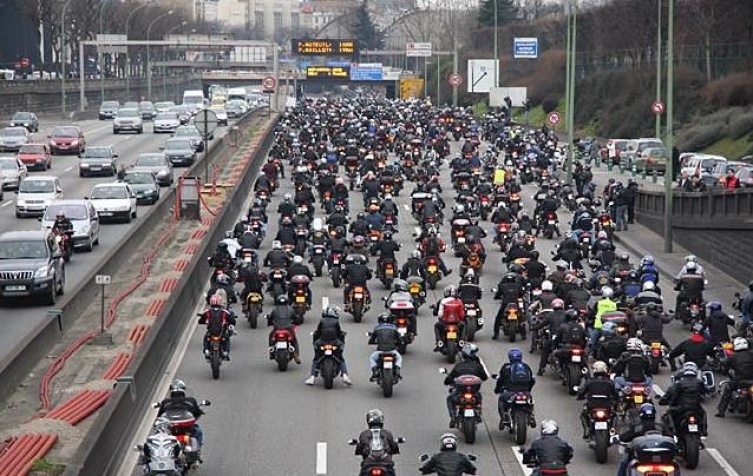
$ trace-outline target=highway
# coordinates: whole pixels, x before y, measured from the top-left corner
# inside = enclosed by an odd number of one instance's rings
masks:
[[[341,319],[348,334],[345,353],[354,386],[348,388],[338,379],[333,390],[325,390],[319,378],[313,388],[302,383],[308,375],[313,354],[310,335],[326,303],[342,305],[342,289],[334,289],[326,276],[313,280],[314,307],[297,333],[302,346],[302,366],[292,365],[288,373],[280,373],[267,355],[268,328],[250,329],[245,321],[239,318],[238,335],[232,341],[232,361],[222,366],[221,380],[214,381],[200,351],[204,328],[188,328],[172,367],[158,387],[161,399],[171,378],[185,379],[191,395],[212,402],[201,421],[205,436],[203,463],[195,475],[233,474],[335,475],[358,474],[360,461],[346,442],[365,428],[366,411],[378,407],[386,413],[386,427],[407,440],[396,459],[396,474],[416,474],[419,454],[437,452],[439,436],[449,430],[445,403],[446,389],[438,369],[447,365],[443,357],[432,352],[434,319],[427,305],[419,313],[419,335],[404,358],[403,377],[391,399],[383,398],[379,387],[370,381],[368,357],[372,350],[364,334],[372,328],[381,309],[381,297],[387,294],[376,279],[370,282],[374,306],[359,325],[347,314]],[[549,374],[538,378],[534,391],[537,422],[550,417],[560,422],[560,433],[575,449],[575,457],[569,468],[571,475],[613,476],[621,456],[613,446],[607,464],[599,465],[581,436],[579,417],[582,403],[569,396],[559,381]],[[499,431],[493,380],[484,384],[484,425],[479,427],[476,444],[461,443],[458,450],[478,456],[479,475],[501,474],[512,476],[531,473],[521,467],[509,435]],[[740,439],[750,434],[750,427],[734,416],[721,421],[714,418],[716,399],[706,404],[711,431],[696,474],[715,476],[746,474],[751,458],[738,450]],[[502,277],[501,255],[488,236],[484,241],[489,255],[480,284],[485,291],[482,306],[488,324],[477,337],[483,358],[490,372],[497,373],[510,348],[522,347],[526,361],[536,370],[540,354],[529,355],[527,342],[492,341],[490,328],[499,305],[491,299],[491,289]],[[414,247],[410,235],[416,223],[408,211],[411,183],[396,201],[400,204],[400,231],[395,238],[403,245],[397,259],[401,265]],[[443,256],[453,271],[428,298],[430,304],[440,299],[443,286],[457,283],[460,260],[447,253]],[[270,206],[270,237],[275,234],[279,198],[293,187],[287,179]],[[677,322],[665,328],[665,335],[673,345],[686,338],[688,333]],[[448,216],[454,197],[445,166],[442,181]],[[558,240],[541,239],[536,243],[542,257],[548,258]],[[142,420],[141,433],[130,445],[142,443],[155,414],[151,413]],[[361,208],[361,193],[351,193],[351,219]],[[527,211],[532,209],[533,185],[526,185],[523,194]],[[673,309],[675,295],[665,280],[663,286],[665,298]],[[666,390],[669,372],[665,367],[656,382]],[[138,468],[132,470],[136,455],[123,463],[134,475],[141,474]],[[570,218],[567,212],[559,211],[563,230]],[[272,239],[264,240],[261,257],[270,249]],[[712,290],[706,294],[708,300],[719,299]],[[442,228],[444,238],[449,236],[448,224]],[[265,313],[271,309],[270,299],[266,299]],[[537,433],[529,432],[528,445]],[[631,261],[637,263],[641,257],[632,256]]]
[[[159,148],[170,135],[166,134],[152,134],[150,121],[146,123],[144,133],[140,135],[130,134],[112,135],[112,121],[87,120],[76,123],[84,132],[88,146],[101,145],[111,145],[119,155],[119,160],[127,166],[132,164],[140,153],[159,152]],[[45,313],[56,306],[40,306],[25,299],[4,302],[0,308],[3,319],[4,332],[0,336],[0,360],[4,359],[36,326],[46,318]],[[76,252],[66,267],[66,292],[72,291],[91,269],[95,267],[131,226],[138,226],[143,217],[151,212],[152,206],[138,206],[138,219],[129,224],[115,223],[103,223],[100,229],[100,244],[91,252]],[[80,178],[78,171],[78,159],[76,155],[55,155],[52,167],[48,172],[29,172],[30,177],[37,175],[55,175],[60,177],[65,199],[85,198],[96,183],[115,181],[113,177],[94,177]],[[37,218],[15,218],[15,193],[6,190],[5,200],[0,203],[0,233],[11,230],[32,230],[41,228]],[[47,136],[56,126],[70,124],[66,122],[50,122],[41,122],[40,132],[33,134],[34,142],[48,142]],[[220,140],[226,128],[218,128],[215,140]],[[184,168],[175,168],[174,173],[176,177],[183,173]]]

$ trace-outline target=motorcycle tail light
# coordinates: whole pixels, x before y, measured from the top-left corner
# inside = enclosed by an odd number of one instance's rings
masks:
[[[520,400],[522,401],[527,399],[527,396],[525,395],[517,395],[516,398],[516,400]]]
[[[643,393],[646,389],[645,387],[641,386],[633,386],[632,389],[632,393],[636,394]]]
[[[672,473],[675,469],[673,465],[653,464],[647,464],[643,465],[639,465],[635,468],[640,474],[645,475],[664,475]]]
[[[369,475],[372,476],[382,476],[384,475],[384,471],[380,468],[372,468],[370,471]]]
[[[473,394],[471,393],[464,393],[463,396],[464,399],[467,400],[472,400],[473,398]]]
[[[407,323],[406,319],[402,318],[400,319],[398,319],[397,322],[398,326],[405,326]]]
[[[181,434],[176,437],[180,443],[184,445],[188,445],[190,442],[190,436],[186,434]]]
[[[652,349],[652,355],[655,357],[659,357],[661,354],[661,349]]]
[[[580,354],[582,353],[582,349],[578,347],[574,348],[573,348],[571,352],[576,355]]]
[[[605,419],[607,416],[607,412],[604,410],[597,410],[595,413],[596,418],[601,419]]]

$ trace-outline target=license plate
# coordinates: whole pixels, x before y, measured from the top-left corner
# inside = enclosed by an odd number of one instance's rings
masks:
[[[392,277],[393,275],[393,269],[391,268],[387,268],[386,270],[386,274],[388,277]]]
[[[305,296],[296,296],[296,303],[304,303],[306,299]]]
[[[511,315],[507,316],[507,319],[511,321],[517,321],[518,319],[518,315],[516,314],[509,314]]]
[[[288,343],[286,342],[277,342],[275,347],[277,348],[275,349],[287,349],[288,347]]]
[[[608,425],[607,422],[603,421],[597,421],[596,423],[595,421],[594,428],[597,430],[604,430],[608,429]]]
[[[112,212],[99,212],[99,215],[105,217],[110,217],[112,216]]]
[[[282,274],[280,273],[276,273],[272,276],[276,279],[282,279]]]
[[[340,263],[340,262],[339,258],[335,258],[334,260],[333,258],[333,264],[335,265],[339,265]]]
[[[476,316],[477,312],[475,309],[469,309],[468,312],[468,316]]]
[[[571,361],[574,362],[581,362],[581,355],[572,355],[571,357]]]
[[[688,427],[688,432],[694,433],[698,432],[698,425],[696,424],[689,424]]]
[[[433,265],[431,265],[428,267],[428,271],[431,273],[436,273],[437,271],[437,266]]]
[[[11,291],[9,292],[16,291],[22,291],[26,290],[26,286],[24,285],[8,285],[10,286],[6,286],[6,291]]]
[[[548,224],[551,225],[555,225],[555,221],[553,220],[548,220]]]
[[[484,323],[484,318],[479,318],[477,319],[478,325],[483,325]]]
[[[642,404],[643,402],[643,396],[641,395],[638,395],[634,396],[634,402],[637,404]]]
[[[450,339],[456,339],[457,337],[457,332],[455,331],[449,331],[447,334],[447,338]]]
[[[261,300],[259,296],[255,295],[254,294],[251,298],[251,302],[256,303],[257,303]]]
[[[418,285],[412,285],[410,288],[410,293],[412,294],[416,294],[420,292],[420,286]]]
[[[391,361],[387,361],[383,362],[383,368],[386,369],[392,369],[393,367],[393,362]]]
[[[326,356],[330,356],[333,355],[333,351],[331,349],[327,349],[326,351],[325,349],[325,354]]]
[[[407,334],[407,328],[403,327],[399,327],[398,329],[398,333],[402,336],[408,335]]]
[[[464,412],[464,417],[474,417],[475,415],[475,411],[472,409],[465,409]]]
[[[466,240],[465,237],[458,237],[457,241],[459,242],[457,243],[465,243]]]
[[[356,293],[355,295],[354,293],[354,298],[357,299],[361,299],[363,298],[363,294],[361,293]]]

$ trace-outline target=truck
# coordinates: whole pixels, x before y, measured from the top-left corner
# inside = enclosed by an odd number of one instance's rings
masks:
[[[203,108],[205,104],[205,100],[204,95],[202,90],[188,90],[184,92],[183,100],[183,104],[191,107],[195,110],[199,110]]]

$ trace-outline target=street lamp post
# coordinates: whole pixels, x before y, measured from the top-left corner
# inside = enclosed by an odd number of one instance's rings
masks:
[[[126,78],[126,100],[130,100],[130,61],[129,50],[126,46],[126,72],[125,70]],[[129,14],[125,26],[125,32],[126,40],[129,40],[128,36],[130,21],[135,13],[149,5],[149,3],[144,3],[134,8]]]
[[[494,79],[493,83],[495,88],[499,87],[498,82],[498,68],[497,66],[499,58],[498,53],[498,0],[494,0],[494,40],[493,44],[494,56]]]
[[[658,11],[657,18],[657,36],[656,59],[656,97],[655,99],[658,103],[661,99],[661,87],[662,65],[662,0],[657,0]],[[659,139],[661,132],[661,114],[655,114],[655,137]]]
[[[152,28],[156,22],[165,17],[173,14],[173,10],[169,10],[168,12],[164,12],[153,19],[148,26],[147,31],[146,57],[147,77],[147,100],[151,101],[152,91],[152,71],[150,61],[150,36]]]
[[[61,45],[61,106],[62,114],[66,115],[66,38],[66,34],[65,27],[66,23],[65,19],[68,6],[71,4],[72,0],[67,0],[62,8],[60,25]]]
[[[667,114],[666,123],[666,138],[665,142],[670,156],[667,162],[666,170],[664,179],[665,191],[664,216],[664,242],[663,251],[666,253],[671,253],[673,244],[672,229],[673,193],[672,188],[674,171],[673,162],[674,150],[673,137],[673,99],[674,61],[674,0],[668,0],[668,6],[667,73],[667,101],[666,110]]]
[[[572,183],[573,165],[575,159],[574,134],[574,108],[576,56],[577,49],[576,45],[577,31],[577,0],[570,0],[569,6],[568,27],[569,34],[568,39],[568,56],[569,62],[568,75],[567,114],[568,138],[569,150],[567,164],[567,184]]]
[[[98,54],[98,63],[100,70],[100,88],[101,104],[105,101],[104,74],[103,61],[104,56],[101,50],[102,46],[97,44]],[[105,6],[110,0],[100,0],[99,19],[99,34],[102,35],[104,34],[103,18],[103,14]]]
[[[167,77],[166,73],[167,69],[165,65],[166,59],[166,48],[167,47],[163,46],[163,70],[162,74],[163,78],[163,92],[162,99],[163,101],[167,100]],[[174,31],[187,25],[188,22],[184,19],[181,23],[169,29],[166,36],[171,34]]]

